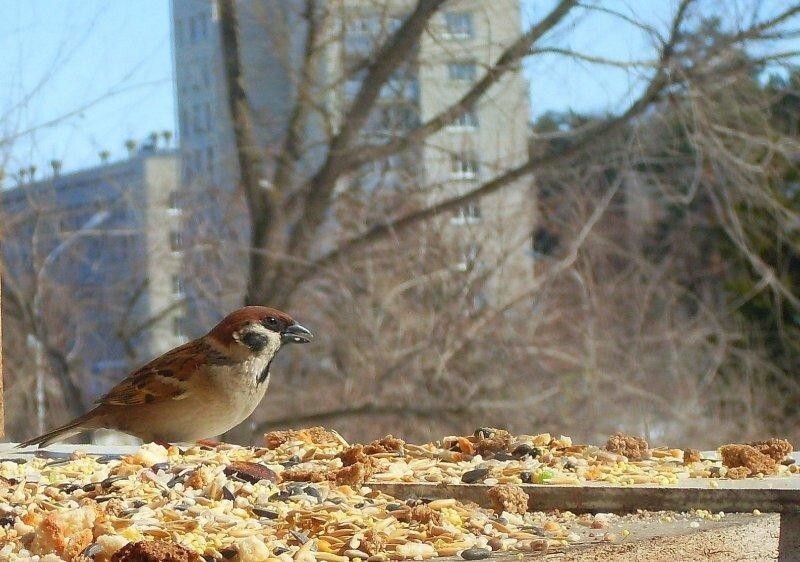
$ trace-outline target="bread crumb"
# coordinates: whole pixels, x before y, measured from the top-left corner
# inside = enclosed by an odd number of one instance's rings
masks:
[[[742,466],[730,468],[726,473],[727,477],[734,480],[743,479],[749,476],[751,473],[749,468]]]
[[[193,488],[197,490],[202,490],[213,481],[213,475],[210,469],[206,466],[201,466],[192,471],[186,479],[184,484],[186,488]]]
[[[321,482],[327,479],[325,470],[315,469],[287,469],[280,473],[280,475],[283,481],[310,482]]]
[[[336,456],[341,459],[344,467],[353,465],[360,462],[362,463],[367,461],[369,455],[397,452],[402,451],[405,444],[403,440],[388,435],[381,439],[373,441],[366,445],[357,444],[349,447],[344,451]]]
[[[380,533],[372,529],[367,529],[364,533],[358,549],[370,555],[375,555],[384,550],[387,538],[386,535]]]
[[[367,461],[367,455],[364,451],[364,446],[358,444],[350,447],[336,456],[342,460],[342,465],[346,467],[358,463]]]
[[[378,440],[376,440],[364,446],[364,454],[369,455],[381,453],[398,452],[402,451],[405,443],[402,439],[396,438],[391,435],[388,435]]]
[[[737,444],[727,444],[718,449],[724,465],[729,468],[745,467],[749,469],[752,475],[760,473],[767,475],[772,474],[776,471],[776,461],[771,457],[761,452],[754,447],[749,445]]]
[[[475,452],[483,456],[489,455],[503,451],[507,451],[512,441],[512,437],[510,433],[504,430],[491,428],[491,434],[487,437],[478,436],[475,445]]]
[[[493,487],[489,489],[488,494],[494,510],[498,513],[506,512],[518,514],[523,514],[527,512],[529,496],[521,487],[511,484],[501,484]]]
[[[605,447],[607,451],[625,456],[630,460],[642,460],[649,457],[649,446],[645,439],[639,437],[626,434],[622,432],[616,432],[610,436]]]
[[[164,541],[139,541],[134,543],[130,543],[119,549],[111,558],[111,562],[202,562],[200,557],[197,553],[178,544]]]
[[[119,550],[130,542],[125,538],[119,535],[104,534],[97,537],[95,541],[102,550],[94,559],[101,559],[108,560]]]
[[[422,504],[409,508],[399,510],[394,514],[397,520],[405,523],[415,522],[423,524],[429,524],[441,526],[442,522],[442,514],[438,511],[432,510],[427,504]]]
[[[292,441],[301,441],[318,445],[337,444],[341,443],[340,439],[332,432],[320,426],[316,426],[308,428],[296,430],[273,431],[264,435],[264,440],[265,446],[269,449],[275,449],[287,442]]]
[[[700,462],[701,458],[699,451],[694,449],[685,449],[683,452],[683,460],[684,464],[688,464],[696,462]]]
[[[238,552],[238,560],[241,562],[264,562],[270,558],[270,552],[264,542],[257,537],[251,536],[236,541],[235,545]]]
[[[92,542],[93,536],[92,531],[97,515],[95,509],[87,506],[76,509],[49,513],[36,527],[30,549],[35,554],[45,554],[54,553],[66,560],[70,560],[78,556]]]
[[[359,462],[353,465],[334,470],[329,471],[328,479],[336,482],[337,485],[361,486],[372,475],[373,469],[370,463]]]
[[[760,452],[770,457],[775,461],[779,462],[785,459],[787,455],[793,452],[793,447],[791,443],[784,439],[772,438],[767,440],[748,443],[748,444],[756,449]]]

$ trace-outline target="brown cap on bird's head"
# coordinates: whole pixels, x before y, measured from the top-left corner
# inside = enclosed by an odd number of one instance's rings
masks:
[[[273,308],[261,306],[245,306],[229,314],[223,319],[210,331],[208,335],[223,344],[228,345],[234,343],[236,334],[244,328],[258,324],[267,330],[281,334],[283,343],[309,343],[314,335],[284,312]]]

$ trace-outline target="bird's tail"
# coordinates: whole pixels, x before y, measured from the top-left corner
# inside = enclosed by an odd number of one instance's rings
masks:
[[[21,443],[16,447],[21,448],[37,445],[41,448],[45,447],[55,442],[66,439],[89,430],[96,429],[95,425],[90,420],[89,414],[85,414],[68,423],[42,435]]]

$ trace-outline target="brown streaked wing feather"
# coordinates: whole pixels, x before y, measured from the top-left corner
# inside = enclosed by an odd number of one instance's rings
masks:
[[[104,396],[96,401],[101,404],[125,406],[129,405],[146,404],[168,400],[178,400],[185,397],[188,387],[186,381],[199,367],[203,360],[205,344],[200,340],[195,340],[168,352],[150,362],[134,372],[114,387]]]

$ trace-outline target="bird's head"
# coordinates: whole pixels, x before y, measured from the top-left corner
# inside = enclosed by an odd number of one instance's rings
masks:
[[[258,306],[247,306],[234,311],[227,316],[209,332],[208,336],[230,349],[236,348],[243,353],[259,355],[266,352],[274,355],[283,344],[292,343],[309,343],[313,338],[312,333],[292,319],[288,314],[273,308]]]

